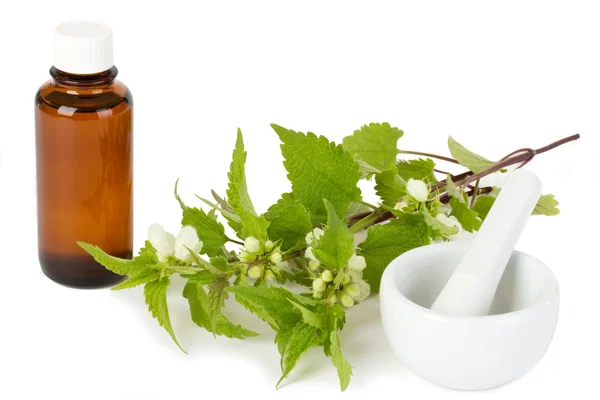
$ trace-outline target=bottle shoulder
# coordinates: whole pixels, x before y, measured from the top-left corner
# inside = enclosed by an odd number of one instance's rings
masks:
[[[114,108],[118,106],[129,108],[133,107],[133,98],[131,92],[123,82],[116,80],[104,85],[90,86],[83,86],[65,85],[58,82],[52,78],[41,85],[36,94],[35,99],[35,104],[37,107],[44,106],[48,106],[52,108],[68,107],[78,111],[91,111]]]

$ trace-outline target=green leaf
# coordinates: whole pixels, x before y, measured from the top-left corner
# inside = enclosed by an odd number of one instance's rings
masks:
[[[217,323],[221,314],[221,310],[224,306],[225,301],[229,295],[226,289],[230,286],[229,281],[226,275],[219,275],[210,283],[209,287],[207,309],[210,320],[211,332],[216,332]]]
[[[559,203],[553,194],[541,195],[531,215],[540,215],[553,216],[559,214],[560,210],[557,207]],[[473,210],[478,213],[483,221],[487,216],[496,199],[494,196],[480,196],[477,200]],[[496,191],[499,192],[500,188]]]
[[[111,288],[111,290],[119,290],[131,288],[154,281],[160,279],[160,271],[155,269],[147,269],[132,277]]]
[[[297,300],[294,294],[283,288],[262,286],[232,286],[227,289],[229,292],[234,294],[237,302],[266,322],[275,330],[283,329],[292,327],[301,321],[301,315],[288,300]]]
[[[203,245],[201,253],[210,256],[215,256],[227,241],[223,225],[207,214],[201,209],[186,206],[178,194],[177,190],[178,182],[175,183],[175,196],[180,204],[183,214],[181,224],[183,226],[190,226],[194,228],[199,238],[203,243]]]
[[[351,202],[361,201],[361,192],[357,186],[360,176],[358,165],[349,154],[344,151],[341,146],[337,146],[322,136],[318,137],[312,133],[305,134],[291,131],[272,123],[273,128],[279,136],[282,142],[281,149],[285,159],[284,164],[291,182],[294,197],[310,211],[312,225],[322,224],[326,219],[326,210],[323,203],[324,198],[331,202],[338,215],[344,215]]]
[[[281,355],[281,363],[282,375],[277,383],[277,387],[292,370],[301,356],[311,347],[319,344],[320,339],[315,329],[307,323],[300,322],[293,327],[278,332],[275,340]]]
[[[382,199],[383,203],[392,207],[397,203],[398,199],[406,195],[406,182],[398,173],[397,169],[391,169],[375,175],[376,184],[375,189],[378,196]]]
[[[228,175],[229,181],[227,193],[228,199],[228,204],[232,207],[235,212],[239,214],[243,211],[253,215],[257,215],[249,195],[247,185],[245,171],[245,165],[247,154],[244,148],[243,138],[241,130],[238,129],[237,134],[237,138]]]
[[[348,387],[352,373],[352,367],[344,357],[342,351],[337,331],[332,331],[330,334],[332,364],[336,367],[340,383],[341,389],[343,392]]]
[[[258,333],[243,328],[239,325],[236,325],[231,322],[220,312],[216,324],[216,329],[212,331],[212,322],[208,312],[208,299],[202,283],[188,281],[183,291],[183,296],[187,299],[190,306],[191,319],[199,326],[214,334],[221,335],[231,338],[243,339],[245,337],[251,337],[258,336]]]
[[[150,266],[158,264],[159,262],[156,250],[150,242],[146,239],[144,247],[140,249],[138,256],[134,257],[134,261],[139,264]]]
[[[495,201],[495,197],[491,196],[481,196],[477,198],[475,205],[471,208],[478,214],[482,221],[486,218],[489,212]]]
[[[560,213],[560,211],[557,207],[559,203],[555,198],[554,194],[549,194],[545,195],[542,195],[539,200],[534,209],[532,215],[541,215],[552,216],[556,215]]]
[[[408,181],[409,179],[422,180],[431,184],[438,182],[434,173],[435,163],[433,160],[428,158],[429,159],[400,160],[396,165],[399,176],[405,181]]]
[[[380,280],[384,270],[391,261],[400,255],[407,251],[430,243],[429,234],[429,229],[424,220],[422,215],[414,215],[406,213],[400,213],[397,219],[392,220],[387,224],[370,227],[368,231],[366,240],[359,245],[360,250],[359,254],[365,257],[367,264],[367,268],[363,271],[365,280],[369,283],[373,292],[379,292]]]
[[[186,275],[182,275],[182,277],[186,279],[190,282],[192,282],[196,283],[200,285],[206,285],[211,283],[215,276],[212,272],[204,270],[200,271],[198,271],[193,274]]]
[[[332,204],[326,200],[324,200],[328,216],[327,225],[324,230],[323,234],[313,247],[313,254],[321,263],[332,269],[337,270],[343,269],[347,265],[348,261],[352,256],[354,252],[354,236],[350,231],[346,223],[345,223],[337,217],[336,212]]]
[[[475,173],[480,172],[490,167],[496,163],[491,161],[468,150],[450,136],[448,139],[448,146],[451,153],[454,158],[462,165],[468,168]]]
[[[364,162],[366,168],[362,169],[368,173],[372,173],[393,167],[396,161],[396,157],[398,153],[397,144],[398,139],[403,136],[403,131],[391,126],[385,122],[383,123],[372,123],[362,126],[360,130],[354,131],[353,135],[345,137],[342,144],[344,150],[354,157],[355,160]]]
[[[145,256],[137,260],[130,260],[118,258],[105,253],[100,247],[83,242],[78,242],[76,243],[87,252],[99,263],[109,270],[119,275],[127,275],[134,276],[144,271],[149,267],[143,262],[147,260]]]
[[[279,201],[275,204],[271,206],[265,214],[266,220],[270,222],[268,230],[268,237],[277,238],[281,240],[281,248],[284,252],[296,246],[300,243],[305,245],[305,235],[312,231],[313,227],[310,220],[310,215],[304,206],[289,193],[284,193]]]
[[[266,241],[269,223],[262,214],[260,217],[245,211],[240,211],[241,225],[241,238],[245,238],[250,236],[254,237],[258,239],[262,242]]]
[[[478,218],[478,213],[469,208],[467,204],[463,202],[456,198],[450,198],[450,204],[452,209],[451,214],[455,216],[462,226],[466,231],[471,232],[478,230],[481,226],[482,222]]]
[[[170,320],[167,302],[167,289],[170,284],[170,278],[166,277],[159,280],[147,283],[144,288],[144,292],[145,300],[149,310],[154,318],[158,321],[159,325],[163,327],[169,334],[178,347],[185,353],[185,351],[178,342],[172,327]]]
[[[321,329],[325,327],[324,314],[312,311],[306,307],[293,301],[294,300],[289,300],[291,304],[301,312],[303,321],[313,327]]]

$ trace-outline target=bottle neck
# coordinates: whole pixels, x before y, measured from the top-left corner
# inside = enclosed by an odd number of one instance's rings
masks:
[[[102,86],[112,84],[118,73],[118,69],[114,66],[107,70],[98,73],[81,75],[62,71],[53,66],[52,65],[49,72],[52,78],[59,84],[67,86]]]

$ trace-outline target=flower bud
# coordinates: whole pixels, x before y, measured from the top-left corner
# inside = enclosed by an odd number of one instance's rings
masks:
[[[360,294],[360,286],[357,284],[351,284],[345,288],[345,292],[349,295],[354,298],[358,297]]]
[[[354,254],[350,259],[348,262],[348,268],[355,271],[361,271],[365,269],[366,267],[366,262],[365,257]]]
[[[245,251],[241,251],[238,257],[242,262],[248,262],[253,261],[256,259],[256,255],[252,255]]]
[[[280,252],[273,252],[269,257],[270,261],[271,261],[276,264],[282,261],[282,257]]]
[[[366,281],[362,280],[356,282],[360,289],[360,294],[356,297],[354,298],[358,301],[362,301],[368,298],[370,294],[370,286]]]
[[[326,284],[324,280],[320,278],[318,278],[313,281],[313,290],[316,292],[321,292],[325,291],[326,287]]]
[[[275,280],[275,275],[272,270],[267,270],[265,274],[265,279],[273,281]]]
[[[329,270],[325,270],[322,274],[321,276],[322,280],[326,282],[330,282],[333,281],[334,277],[332,272]]]
[[[354,299],[350,296],[347,294],[345,293],[340,296],[340,302],[341,302],[343,306],[348,307],[348,308],[353,306],[354,304]]]
[[[319,299],[323,298],[324,294],[324,292],[313,292],[313,297]]]
[[[262,268],[259,266],[253,266],[253,267],[249,269],[248,274],[250,278],[259,279],[262,273]]]
[[[273,249],[275,245],[271,240],[267,240],[264,245],[267,252],[271,252]]]
[[[327,300],[330,304],[335,304],[337,301],[337,297],[335,293],[331,293]]]
[[[250,236],[245,239],[244,245],[246,249],[249,253],[258,253],[261,249],[261,245],[258,239]]]
[[[427,201],[429,194],[429,188],[426,183],[421,180],[416,180],[412,178],[408,180],[406,187],[408,192],[413,198],[419,202],[423,202]]]
[[[315,271],[319,268],[320,264],[319,261],[315,260],[310,260],[308,264],[308,266],[309,270],[314,271]]]

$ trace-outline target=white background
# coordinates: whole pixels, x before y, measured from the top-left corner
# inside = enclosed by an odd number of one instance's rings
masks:
[[[554,395],[598,398],[600,264],[597,255],[600,130],[600,13],[593,2],[418,2],[369,2],[197,1],[55,1],[4,1],[0,7],[0,157],[0,399],[103,399],[232,398],[238,396],[269,398],[358,398],[391,396],[401,398],[531,399]],[[158,221],[174,232],[179,229],[180,213],[172,194],[174,180],[181,177],[181,195],[195,205],[194,192],[207,197],[211,188],[223,193],[237,126],[242,128],[247,143],[249,186],[257,208],[263,211],[289,189],[276,136],[268,124],[275,122],[291,129],[317,132],[337,141],[365,123],[384,120],[406,131],[399,144],[402,148],[444,153],[448,134],[488,158],[497,159],[518,147],[538,147],[572,133],[582,133],[582,140],[540,156],[529,165],[543,180],[544,192],[556,193],[562,212],[558,217],[533,217],[517,247],[546,261],[558,277],[562,293],[561,315],[554,340],[543,360],[524,378],[495,390],[477,393],[452,391],[432,385],[404,368],[394,357],[382,334],[376,297],[347,313],[349,321],[341,336],[345,353],[355,370],[348,392],[340,394],[335,370],[316,348],[304,357],[279,391],[274,391],[279,372],[279,357],[268,327],[241,309],[229,308],[232,319],[264,334],[258,338],[241,341],[213,337],[192,324],[177,281],[170,297],[173,325],[189,355],[182,354],[145,310],[141,290],[115,293],[107,290],[82,291],[60,287],[40,273],[36,251],[33,97],[52,63],[52,29],[61,21],[74,18],[100,19],[113,27],[119,78],[131,88],[135,101],[135,244],[142,244],[148,224]],[[366,184],[365,198],[375,200]]]

